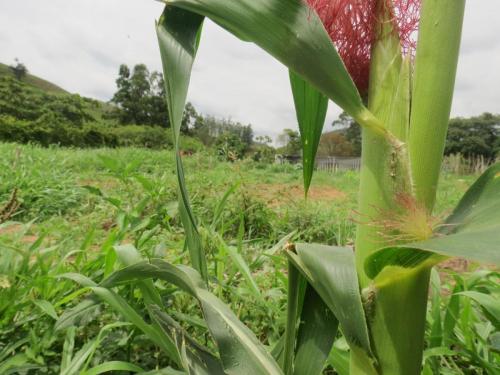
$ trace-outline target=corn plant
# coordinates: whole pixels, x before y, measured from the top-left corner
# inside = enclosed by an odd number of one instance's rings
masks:
[[[117,248],[118,257],[127,267],[112,274],[99,284],[81,277],[69,276],[92,290],[139,328],[168,355],[182,374],[281,374],[312,375],[322,373],[338,332],[343,335],[350,349],[350,374],[412,375],[421,373],[429,282],[432,267],[447,258],[457,256],[490,264],[500,264],[500,165],[491,166],[470,188],[450,216],[443,220],[433,212],[457,67],[465,0],[164,0],[166,7],[156,27],[164,70],[170,119],[173,128],[179,193],[179,207],[192,267],[173,265],[158,259],[144,261],[131,246]],[[359,196],[358,225],[354,249],[299,243],[287,246],[282,253],[288,260],[288,296],[286,329],[279,348],[270,351],[211,290],[212,284],[200,230],[191,209],[180,152],[180,128],[193,64],[200,40],[205,16],[242,40],[254,43],[288,67],[303,148],[304,182],[306,193],[311,183],[315,158],[329,100],[351,115],[362,128],[362,165]],[[216,353],[197,342],[169,315],[151,279],[159,279],[173,284],[197,300],[216,348]],[[137,313],[111,288],[134,281],[142,292],[151,322]],[[241,271],[251,278],[243,264]],[[177,373],[173,368],[164,373]]]

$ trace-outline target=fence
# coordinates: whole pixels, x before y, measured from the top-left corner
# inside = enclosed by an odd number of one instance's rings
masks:
[[[320,171],[325,171],[334,173],[339,171],[352,170],[359,170],[361,166],[361,158],[357,157],[354,158],[350,157],[328,157],[324,158],[316,158],[316,169]]]
[[[361,158],[357,157],[332,157],[317,157],[315,165],[317,171],[325,171],[334,173],[338,171],[353,170],[359,170],[361,165]],[[275,162],[278,164],[297,164],[302,162],[301,156],[296,156],[276,155]]]
[[[495,160],[488,159],[481,155],[472,157],[465,157],[460,154],[455,154],[446,156],[443,161],[443,170],[449,172],[457,174],[479,174],[484,172]]]
[[[469,157],[465,157],[459,154],[454,155],[449,155],[444,158],[442,167],[443,171],[459,174],[477,174],[482,173],[496,160],[491,160],[482,156]],[[334,173],[339,171],[354,170],[359,170],[361,166],[361,158],[357,157],[316,157],[316,170]],[[301,156],[292,156],[276,155],[275,163],[280,164],[297,164],[302,162]]]

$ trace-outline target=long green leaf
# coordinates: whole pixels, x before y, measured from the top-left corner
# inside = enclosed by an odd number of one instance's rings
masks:
[[[162,305],[161,297],[154,285],[152,280],[140,280],[137,284],[144,298],[145,303],[149,313],[152,318],[154,317],[153,305]],[[178,364],[181,365],[182,359],[179,351],[175,349],[177,346],[172,336],[163,330],[161,328],[158,322],[153,319],[153,327],[160,337],[161,341],[165,343],[164,348],[168,350],[167,355]],[[129,266],[143,261],[143,258],[137,249],[133,245],[127,244],[128,245],[115,246],[116,253],[121,263],[125,266]],[[107,284],[108,280],[104,280],[100,285],[104,286]]]
[[[262,375],[283,374],[276,362],[254,335],[245,325],[241,323],[232,311],[220,300],[206,289],[203,281],[194,269],[184,266],[175,266],[161,260],[153,259],[151,263],[143,262],[127,267],[112,274],[107,280],[107,286],[111,287],[127,281],[142,280],[150,278],[157,278],[172,283],[186,292],[197,298],[203,311],[209,329],[218,346],[224,369],[227,374],[249,374]]]
[[[350,363],[349,350],[342,350],[334,346],[329,356],[328,361],[339,375],[349,375],[350,371],[349,367]]]
[[[422,2],[421,19],[415,64],[415,71],[413,83],[411,115],[409,134],[409,147],[413,179],[417,200],[422,203],[431,211],[434,204],[445,143],[453,95],[465,5],[465,0],[426,0]]]
[[[257,300],[264,301],[262,295],[247,263],[243,257],[238,251],[235,247],[226,244],[224,240],[221,236],[217,234],[216,237],[220,245],[230,257],[233,262],[238,270],[246,281],[250,291],[254,296]]]
[[[474,291],[465,291],[457,294],[470,298],[476,302],[481,306],[488,317],[497,330],[500,330],[500,303],[499,299],[494,296],[487,294]]]
[[[284,338],[284,351],[283,368],[285,375],[289,375],[293,373],[293,366],[295,354],[296,341],[299,319],[303,304],[305,289],[307,282],[294,265],[289,260],[288,265],[288,284],[287,307],[287,313],[286,326]]]
[[[304,375],[317,375],[321,373],[331,350],[338,328],[338,321],[325,303],[296,267],[289,260],[288,281],[288,292],[287,323],[285,332],[284,353],[284,360],[283,367],[285,374]]]
[[[186,372],[173,369],[171,367],[167,367],[162,369],[145,372],[140,374],[141,375],[186,375]]]
[[[109,277],[99,286],[89,279],[81,275],[75,274],[69,274],[69,277],[76,282],[80,283],[85,286],[91,285],[89,287],[99,298],[109,304],[112,308],[123,316],[138,328],[169,355],[176,363],[180,363],[179,354],[174,344],[160,332],[152,326],[146,323],[137,311],[128,304],[126,300],[106,287],[109,283]],[[73,324],[75,320],[86,314],[96,306],[96,302],[90,299],[83,301],[67,314],[63,314],[56,323],[56,329],[60,330]],[[60,276],[68,277],[68,273]]]
[[[137,373],[145,371],[141,368],[131,363],[120,361],[110,361],[98,365],[82,373],[81,375],[98,375],[106,372],[117,371],[124,371]]]
[[[191,338],[179,324],[157,306],[153,306],[151,310],[153,319],[157,322],[158,326],[167,334],[173,336],[175,342],[178,347],[179,352],[183,353],[183,362],[185,370],[190,374],[197,375],[224,375],[224,371],[219,359],[210,353],[208,349],[200,345]]]
[[[97,296],[110,305],[113,309],[119,313],[143,332],[150,339],[167,353],[172,359],[177,360],[178,356],[177,352],[177,348],[173,346],[171,341],[166,339],[157,329],[149,324],[147,324],[137,311],[127,303],[127,301],[117,294],[107,288],[99,287],[95,287],[91,289]]]
[[[95,312],[99,305],[99,301],[95,297],[93,298],[85,299],[72,308],[65,310],[56,322],[54,328],[56,331],[66,329],[76,324],[77,321],[91,315]]]
[[[315,159],[321,136],[325,120],[328,107],[328,98],[301,77],[292,71],[290,71],[290,80],[295,106],[297,118],[301,135],[302,149],[304,188],[307,195],[311,182],[315,164]]]
[[[352,348],[362,349],[367,355],[372,356],[367,324],[361,298],[355,265],[354,254],[351,249],[345,248],[310,244],[297,244],[296,248],[297,254],[289,251],[287,254],[291,260],[307,279],[309,283],[317,292],[339,321],[341,329],[347,341]]]
[[[36,305],[46,314],[53,318],[53,319],[57,321],[58,320],[58,316],[53,305],[48,301],[44,300],[35,300],[34,303]]]
[[[497,237],[500,230],[500,162],[489,168],[471,187],[466,193],[456,208],[433,238],[423,241],[385,248],[378,251],[366,259],[365,270],[369,277],[374,278],[387,266],[395,266],[405,268],[413,268],[418,266],[433,265],[448,257],[461,257],[484,263],[500,264],[500,242]]]
[[[236,1],[220,0],[163,0],[166,4],[170,4],[208,17],[221,26],[242,39],[253,42],[259,46],[285,65],[291,70],[303,77],[320,91],[357,119],[368,113],[356,88],[328,34],[324,28],[317,14],[302,0],[240,0]]]
[[[321,374],[333,345],[336,335],[339,323],[337,319],[322,299],[312,287],[308,284],[305,296],[300,321],[299,331],[297,338],[296,351],[294,363],[294,375],[317,375]]]
[[[181,9],[167,6],[157,25],[157,33],[162,61],[165,81],[170,122],[172,124],[179,192],[179,209],[186,236],[186,240],[193,267],[199,271],[206,282],[208,275],[205,255],[201,240],[190,204],[185,182],[184,173],[180,152],[180,131],[187,95],[191,72],[197,49],[204,17]]]

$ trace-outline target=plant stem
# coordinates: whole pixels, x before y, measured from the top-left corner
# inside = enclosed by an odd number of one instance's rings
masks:
[[[362,166],[359,201],[360,223],[357,230],[356,245],[356,262],[361,286],[367,296],[365,300],[365,311],[370,332],[372,347],[378,362],[378,368],[373,372],[368,371],[363,353],[351,352],[351,375],[378,373],[386,375],[418,375],[420,371],[423,345],[428,278],[428,270],[419,270],[403,273],[381,286],[374,285],[364,272],[364,262],[367,256],[380,248],[390,244],[394,229],[384,227],[383,222],[387,217],[399,210],[404,210],[397,201],[397,195],[413,196],[409,161],[404,148],[366,127],[363,131]],[[386,131],[398,137],[402,146],[406,140],[410,119],[410,76],[409,61],[402,58],[399,39],[390,22],[390,14],[385,7],[388,2],[381,0],[379,6],[381,17],[379,38],[373,47],[368,109],[385,124]]]

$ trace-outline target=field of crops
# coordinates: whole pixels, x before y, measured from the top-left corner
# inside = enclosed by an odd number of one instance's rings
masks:
[[[89,280],[99,283],[115,270],[122,267],[123,258],[138,251],[145,258],[161,258],[175,264],[189,264],[177,203],[177,182],[172,152],[134,149],[77,150],[0,144],[0,208],[9,202],[16,207],[0,226],[0,374],[98,374],[110,369],[137,372],[164,369],[164,374],[177,374],[157,343],[141,329],[138,320],[148,315],[135,284],[115,287],[115,291],[132,311],[127,315],[95,298]],[[356,222],[364,219],[356,212],[358,172],[316,173],[308,199],[304,199],[301,170],[290,165],[272,165],[246,161],[232,163],[220,162],[214,155],[199,153],[185,158],[186,179],[207,256],[212,292],[226,303],[270,350],[277,360],[281,358],[286,317],[287,262],[281,251],[287,243],[297,240],[334,245],[352,244]],[[454,259],[432,273],[427,320],[424,373],[459,374],[498,374],[500,370],[500,342],[498,305],[491,296],[500,294],[498,271]],[[172,309],[168,311],[188,333],[210,349],[214,349],[198,305],[194,299],[165,282],[155,281],[163,302]],[[476,176],[442,174],[440,183],[437,212],[444,217],[454,207]],[[343,338],[338,338],[328,360],[337,372],[327,366],[324,373],[348,375],[348,348]],[[469,298],[475,294],[458,294],[465,291],[482,292],[483,299]]]

